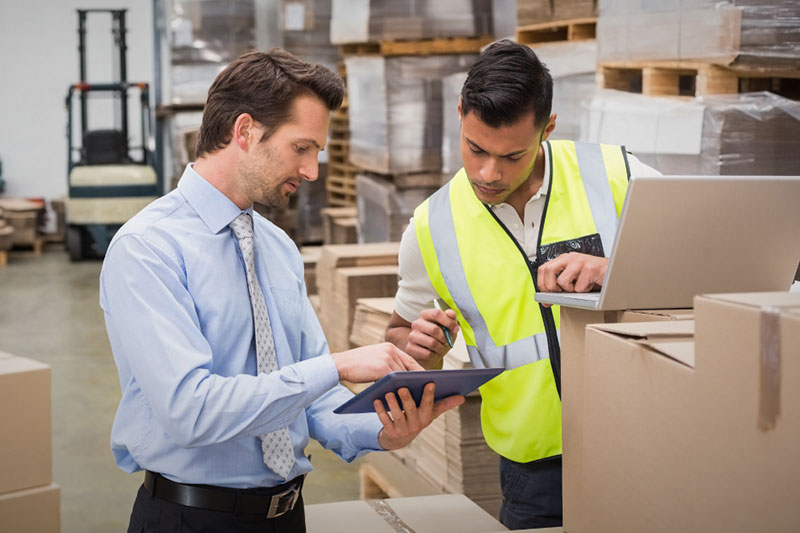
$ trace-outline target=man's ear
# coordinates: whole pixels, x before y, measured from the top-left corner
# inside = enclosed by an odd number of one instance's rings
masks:
[[[549,118],[548,122],[543,132],[542,138],[542,142],[548,139],[551,133],[555,130],[556,124],[557,114],[553,113]]]
[[[257,143],[259,133],[255,121],[249,113],[242,113],[237,118],[233,126],[232,137],[232,142],[236,144],[242,151],[248,151],[250,147]]]
[[[462,117],[462,98],[460,95],[459,98],[457,106],[457,110],[459,121],[459,123],[461,123]]]

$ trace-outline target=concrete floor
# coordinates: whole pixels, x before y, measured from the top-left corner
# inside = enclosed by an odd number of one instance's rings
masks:
[[[98,303],[98,280],[101,262],[70,263],[65,252],[53,247],[37,257],[31,252],[11,252],[7,267],[0,267],[0,350],[44,362],[52,366],[53,472],[53,480],[61,486],[61,526],[64,533],[125,531],[135,494],[142,480],[142,473],[127,475],[115,466],[109,447],[110,428],[120,396],[119,384],[104,325],[103,315]],[[306,452],[312,454],[315,469],[306,481],[303,495],[307,504],[358,499],[358,461],[348,465],[313,441]]]

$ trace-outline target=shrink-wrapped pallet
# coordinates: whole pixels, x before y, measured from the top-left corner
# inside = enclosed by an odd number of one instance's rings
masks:
[[[330,41],[337,44],[376,42],[390,40],[415,40],[442,37],[472,37],[492,35],[492,0],[410,0],[401,2],[389,0],[333,0]]]
[[[709,0],[604,0],[600,5],[597,32],[599,60],[605,62],[609,61],[700,60],[726,65],[766,69],[796,69],[800,67],[800,3],[795,0],[733,0],[729,1]]]
[[[766,92],[708,96],[694,99],[677,99],[647,96],[603,89],[589,101],[583,117],[581,136],[582,140],[624,145],[641,160],[665,174],[736,175],[797,175],[800,171],[797,155],[800,150],[800,103]]]
[[[372,172],[383,174],[396,174],[422,172],[440,172],[442,167],[442,79],[452,73],[467,70],[477,57],[472,54],[456,55],[404,56],[399,57],[353,56],[346,58],[350,124],[350,161],[355,165]]]

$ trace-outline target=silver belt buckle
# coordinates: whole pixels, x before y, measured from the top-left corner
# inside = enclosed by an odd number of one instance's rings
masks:
[[[300,484],[299,483],[280,493],[276,494],[271,497],[270,504],[267,514],[267,518],[275,518],[280,516],[293,509],[299,497],[300,488]],[[286,508],[279,509],[282,500],[287,496],[291,498],[291,500]]]

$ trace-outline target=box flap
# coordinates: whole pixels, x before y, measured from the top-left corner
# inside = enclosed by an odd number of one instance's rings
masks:
[[[693,337],[685,337],[680,340],[660,342],[644,342],[640,344],[646,345],[660,353],[677,361],[691,368],[695,368],[695,346],[693,341]]]
[[[748,306],[759,307],[769,306],[789,309],[795,307],[800,309],[800,292],[767,292],[733,293],[709,294],[696,296],[699,298],[726,302]]]
[[[644,322],[638,322],[607,324],[595,324],[588,327],[630,339],[631,341],[655,351],[691,368],[695,367],[694,336],[694,320],[680,320],[678,321]]]
[[[48,369],[51,367],[47,364],[23,357],[11,355],[8,357],[0,357],[0,375]]]
[[[684,309],[662,309],[640,310],[631,310],[624,312],[631,315],[632,317],[636,315],[644,315],[660,317],[666,320],[690,320],[694,319],[694,310],[691,308],[686,308]]]
[[[656,338],[681,337],[694,336],[694,320],[675,320],[677,321],[634,322],[601,324],[594,324],[587,326],[589,327],[622,336],[654,340]]]

